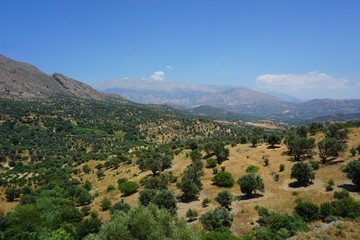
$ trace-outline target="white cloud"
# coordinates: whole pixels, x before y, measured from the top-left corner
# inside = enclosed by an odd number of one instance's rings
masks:
[[[267,89],[275,90],[279,90],[285,92],[293,92],[303,90],[335,90],[344,89],[348,87],[348,80],[335,78],[334,76],[328,75],[324,73],[320,73],[316,71],[313,71],[303,75],[291,74],[267,74],[261,75],[256,78],[256,83],[259,87]]]
[[[169,70],[173,70],[173,67],[171,65],[167,65],[166,68]]]
[[[150,76],[150,79],[156,81],[163,81],[165,77],[165,73],[162,71],[157,71],[153,73],[154,74]]]

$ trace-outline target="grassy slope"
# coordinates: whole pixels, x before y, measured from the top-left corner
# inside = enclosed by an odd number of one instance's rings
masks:
[[[293,188],[289,187],[290,179],[290,171],[294,163],[289,156],[285,155],[286,148],[283,144],[279,148],[269,149],[266,144],[260,144],[257,148],[252,148],[247,144],[233,147],[227,146],[230,150],[230,158],[222,164],[233,175],[236,181],[241,176],[245,174],[246,167],[250,165],[255,165],[260,167],[259,173],[264,180],[265,190],[264,196],[254,199],[235,201],[231,206],[234,219],[232,230],[234,234],[240,236],[252,229],[258,218],[258,215],[254,208],[258,205],[267,207],[280,212],[292,212],[297,198],[308,200],[318,204],[332,199],[333,192],[325,192],[325,185],[330,178],[334,179],[335,183],[335,190],[339,190],[341,185],[352,183],[341,171],[341,167],[351,160],[356,158],[351,156],[348,150],[338,158],[331,164],[321,167],[316,173],[314,184],[304,188]],[[80,173],[73,176],[83,181],[88,180],[92,182],[93,186],[92,194],[98,193],[98,196],[91,204],[92,209],[98,210],[102,219],[106,219],[110,216],[108,211],[102,212],[100,209],[100,201],[104,196],[108,196],[114,203],[121,198],[121,194],[119,190],[108,193],[106,191],[107,186],[111,184],[117,187],[117,179],[123,177],[137,181],[151,174],[150,172],[141,172],[135,164],[122,166],[118,169],[114,170],[105,170],[106,176],[103,180],[97,180],[95,165],[102,161],[91,161],[86,163],[93,169],[93,173],[87,174]],[[205,173],[202,178],[203,188],[198,200],[188,203],[178,203],[178,215],[184,217],[187,210],[191,208],[197,211],[200,215],[205,212],[218,206],[214,199],[223,188],[212,185],[211,179],[213,175],[211,169],[205,169]],[[186,150],[175,156],[172,168],[167,170],[173,172],[176,176],[180,176],[186,167],[191,161],[186,155]],[[352,129],[349,135],[348,148],[360,144],[360,128]],[[360,236],[359,223],[350,223],[345,226],[350,232],[348,236],[352,234],[356,236]],[[129,196],[123,199],[131,205],[137,205],[138,193]],[[16,206],[16,202],[12,203],[2,201],[1,208],[6,211],[10,210]],[[202,209],[201,204],[202,200],[207,197],[214,201],[207,207]],[[242,196],[239,187],[236,183],[230,191],[236,196]],[[335,230],[330,227],[323,231],[329,233],[337,234],[335,225]],[[350,192],[351,196],[360,201],[360,195],[356,192]],[[269,159],[269,166],[264,167],[263,160],[263,156]],[[169,187],[175,191],[177,195],[181,194],[174,184]],[[280,173],[279,166],[281,163],[285,165],[285,171]],[[275,174],[279,174],[280,178],[277,182],[273,179]],[[317,140],[321,139],[323,135],[319,134],[315,136]],[[200,223],[196,221],[192,224],[196,224],[200,227]],[[316,152],[314,159],[319,160]],[[347,233],[342,233],[343,235],[339,234],[340,238]],[[82,170],[82,164],[78,167]],[[3,191],[1,191],[2,198],[3,200]],[[134,164],[137,159],[133,159]],[[307,235],[311,236],[311,232]]]

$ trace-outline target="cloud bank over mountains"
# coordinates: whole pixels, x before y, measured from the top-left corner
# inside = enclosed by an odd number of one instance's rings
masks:
[[[272,92],[281,93],[293,96],[303,100],[315,98],[335,98],[339,99],[354,98],[359,98],[356,92],[360,87],[360,82],[351,82],[347,79],[343,78],[339,78],[326,73],[316,71],[312,71],[305,74],[262,74],[253,80],[257,87],[257,90],[265,92]],[[127,77],[114,80],[99,82],[95,87],[101,90],[119,88],[133,90],[172,91],[176,91],[180,90],[185,91],[212,92],[216,92],[231,88],[242,87],[245,86],[223,85],[195,84],[176,81],[166,79],[167,73],[171,72],[173,67],[169,65],[165,69],[156,71],[148,77],[136,78]]]
[[[264,89],[273,90],[280,90],[287,93],[294,93],[304,91],[330,91],[347,89],[349,86],[349,81],[346,79],[341,78],[341,79],[335,77],[324,73],[320,73],[316,71],[313,71],[303,75],[297,74],[263,74],[256,78],[256,82],[257,86]]]

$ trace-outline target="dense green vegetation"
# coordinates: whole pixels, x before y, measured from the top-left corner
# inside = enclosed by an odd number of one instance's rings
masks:
[[[232,123],[222,123],[181,115],[170,109],[159,109],[133,104],[124,104],[113,102],[100,102],[64,98],[38,102],[0,101],[0,186],[4,191],[4,201],[19,203],[15,209],[5,214],[0,211],[0,239],[224,239],[236,239],[229,230],[232,224],[231,202],[239,200],[224,188],[215,199],[203,199],[202,207],[207,207],[211,200],[215,200],[221,207],[209,210],[198,218],[205,230],[203,234],[190,227],[176,215],[179,201],[189,202],[197,199],[203,186],[201,179],[204,174],[204,167],[213,168],[213,183],[219,187],[231,188],[234,184],[234,177],[220,165],[229,158],[229,145],[244,144],[255,147],[261,142],[267,144],[271,150],[283,139],[288,147],[288,153],[296,162],[290,176],[305,184],[314,179],[314,162],[304,162],[312,156],[316,141],[307,135],[323,131],[327,137],[317,144],[324,164],[344,151],[346,145],[347,127],[358,126],[358,123],[335,124],[313,124],[282,131],[266,130],[256,127],[241,127]],[[343,193],[336,200],[317,206],[309,202],[298,203],[294,215],[276,213],[259,207],[260,225],[249,234],[260,239],[265,236],[281,239],[292,236],[297,232],[309,230],[306,222],[337,217],[353,219],[359,217],[359,203]],[[132,207],[121,199],[111,200],[106,196],[99,197],[94,191],[92,182],[84,177],[93,174],[102,182],[109,171],[119,171],[128,166],[134,166],[142,171],[152,172],[138,182],[119,177],[117,187],[125,197],[139,192],[138,206]],[[264,192],[266,188],[260,176],[255,174],[259,170],[259,166],[251,165],[245,170],[248,174],[238,179],[241,192],[250,198],[259,191]],[[172,166],[174,157],[185,149],[190,163],[180,175],[175,175],[166,169]],[[353,160],[343,170],[355,185],[359,187],[359,160]],[[90,204],[99,201],[101,211],[109,211],[112,217],[104,225]],[[182,194],[178,199],[169,188],[170,183],[179,188]],[[197,212],[189,210],[186,215],[191,222],[197,219]],[[106,189],[110,194],[117,186],[109,184]],[[284,171],[284,165],[280,165],[280,172]]]

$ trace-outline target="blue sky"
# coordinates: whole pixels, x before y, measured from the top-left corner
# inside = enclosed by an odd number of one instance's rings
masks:
[[[31,63],[47,73],[59,72],[94,86],[102,81],[125,78],[141,78],[159,81],[173,81],[204,84],[230,84],[236,86],[244,86],[263,91],[279,91],[303,98],[327,97],[340,98],[360,98],[360,1],[354,0],[335,1],[331,0],[265,0],[261,1],[247,0],[217,0],[178,1],[172,0],[120,0],[116,1],[66,0],[2,0],[0,10],[0,53],[14,59]]]

